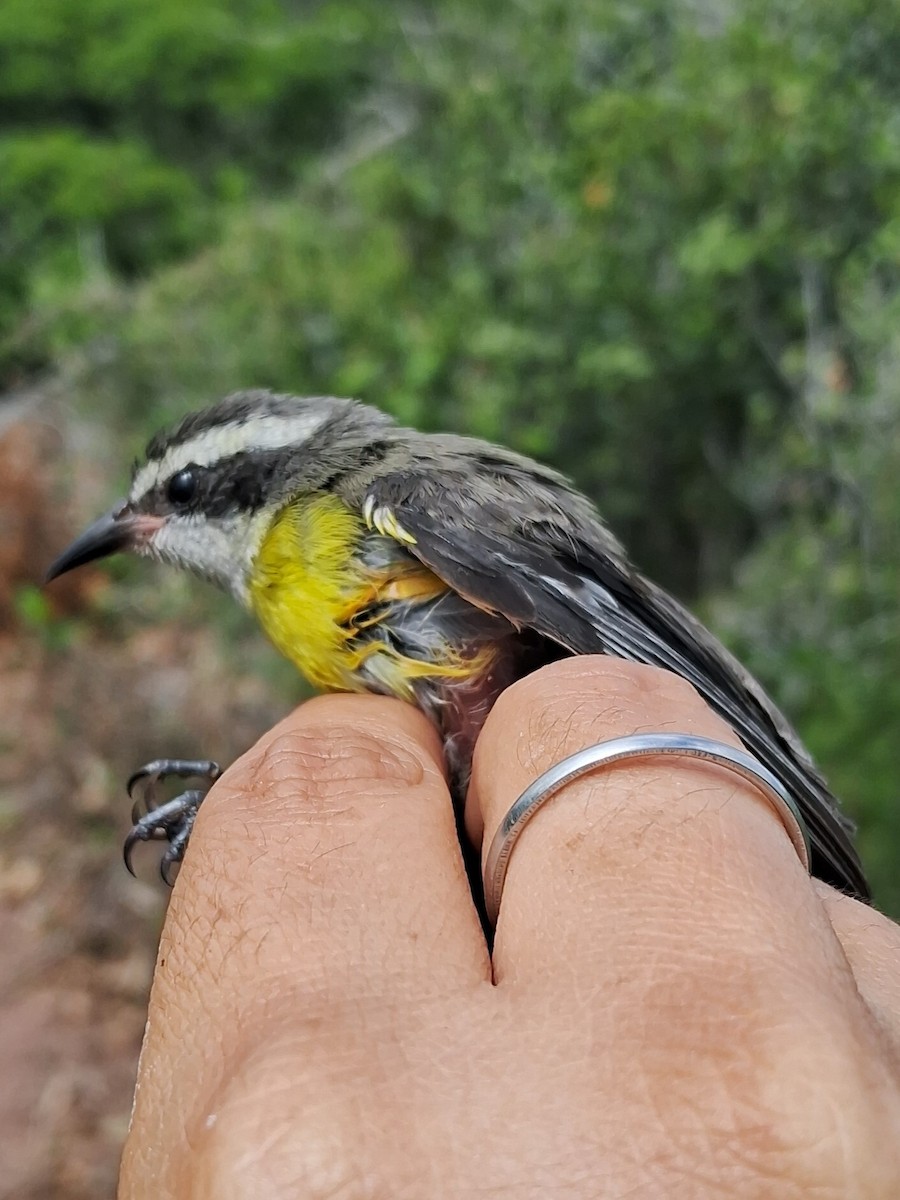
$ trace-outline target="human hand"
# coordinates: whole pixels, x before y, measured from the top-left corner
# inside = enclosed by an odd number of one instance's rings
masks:
[[[435,732],[417,711],[395,700],[332,695],[306,703],[228,770],[201,808],[164,928],[121,1183],[122,1200],[355,1197],[661,1198],[812,1196],[896,1200],[900,1188],[900,929],[876,912],[806,877],[779,819],[752,788],[733,775],[694,760],[636,760],[571,783],[531,821],[512,855],[491,959],[469,894]],[[494,708],[477,747],[468,819],[491,835],[513,801],[536,776],[570,753],[595,742],[636,732],[679,731],[740,743],[684,682],[665,672],[612,660],[577,658],[558,663],[508,689]]]

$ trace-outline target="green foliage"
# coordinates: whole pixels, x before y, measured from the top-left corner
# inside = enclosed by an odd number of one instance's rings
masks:
[[[847,0],[812,7],[797,0],[755,0],[715,9],[686,0],[516,0],[504,6],[469,0],[385,4],[356,0],[300,6],[278,1],[8,0],[0,10],[0,201],[5,212],[0,308],[6,375],[61,359],[80,380],[80,394],[134,438],[197,403],[245,384],[359,395],[424,428],[449,427],[507,441],[564,467],[592,494],[642,566],[682,595],[708,601],[741,650],[796,717],[841,790],[856,802],[882,892],[900,909],[886,865],[900,855],[890,762],[900,718],[896,598],[900,589],[894,456],[900,401],[892,370],[900,256],[900,135],[897,122],[900,34],[893,5]]]
[[[198,247],[217,234],[221,213],[258,187],[281,188],[297,179],[310,155],[339,130],[343,112],[367,79],[372,31],[365,4],[325,3],[304,19],[277,0],[243,0],[223,6],[218,0],[78,0],[7,0],[0,8],[0,208],[5,214],[0,271],[0,344],[7,343],[0,370],[14,378],[22,358],[15,327],[35,304],[58,302],[71,286],[106,272],[125,278],[139,276]]]
[[[74,633],[74,626],[71,621],[57,617],[43,592],[33,585],[25,585],[16,590],[13,600],[15,614],[23,627],[34,632],[48,649],[55,651],[65,650],[72,640]]]
[[[766,536],[740,566],[736,589],[713,607],[717,625],[727,630],[739,654],[784,700],[835,788],[861,823],[861,851],[877,887],[879,902],[891,912],[900,913],[900,806],[897,802],[896,770],[900,724],[900,627],[896,614],[900,591],[900,382],[900,296],[887,296],[871,279],[849,314],[865,368],[859,391],[851,396],[834,392],[833,366],[826,355],[810,365],[802,410],[791,435],[747,460],[748,485],[767,497]]]
[[[878,87],[853,75],[847,57],[862,53],[854,6],[821,27],[781,0],[762,0],[715,29],[702,28],[687,7],[597,3],[569,6],[544,1],[491,12],[476,4],[446,3],[400,17],[384,11],[373,45],[386,48],[366,110],[344,115],[345,141],[307,166],[291,197],[224,213],[216,248],[142,292],[118,340],[138,407],[166,410],[245,382],[359,394],[425,426],[448,425],[514,441],[525,450],[564,464],[594,493],[637,557],[685,594],[721,584],[757,529],[754,508],[731,484],[729,465],[747,445],[749,407],[765,407],[774,439],[789,426],[802,382],[794,364],[808,333],[803,289],[814,285],[823,320],[852,371],[858,351],[842,310],[844,275],[891,225],[900,184],[900,144],[889,136],[896,97],[881,45],[874,42],[865,64]]]

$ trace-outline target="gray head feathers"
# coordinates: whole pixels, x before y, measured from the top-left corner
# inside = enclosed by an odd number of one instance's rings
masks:
[[[350,433],[354,441],[369,440],[392,423],[388,415],[350,400],[331,397],[301,397],[256,390],[236,393],[204,410],[187,415],[174,429],[157,434],[148,444],[145,461],[135,466],[129,500],[136,508],[167,511],[171,504],[166,492],[171,480],[189,469],[196,476],[195,506],[211,516],[228,508],[255,508],[277,497],[271,491],[280,481],[291,482],[306,462],[312,466],[322,461],[322,449]]]
[[[147,461],[158,461],[176,447],[190,443],[201,442],[227,430],[236,431],[246,427],[248,423],[266,419],[274,429],[276,421],[287,433],[291,426],[300,430],[306,422],[314,426],[334,413],[353,406],[354,401],[329,397],[302,397],[259,389],[235,392],[203,410],[188,414],[172,429],[158,432],[147,445],[145,455]]]

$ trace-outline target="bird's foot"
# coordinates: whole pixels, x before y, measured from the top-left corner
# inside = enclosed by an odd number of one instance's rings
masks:
[[[166,838],[169,843],[160,863],[160,872],[165,884],[172,886],[171,871],[183,858],[199,806],[210,787],[221,774],[221,769],[216,762],[209,760],[160,759],[146,764],[133,774],[127,783],[129,797],[136,800],[132,810],[133,826],[124,843],[123,856],[127,869],[134,875],[131,859],[136,843]],[[186,790],[168,801],[158,803],[158,786],[165,780],[172,777],[180,779],[198,778],[206,782],[206,787]]]

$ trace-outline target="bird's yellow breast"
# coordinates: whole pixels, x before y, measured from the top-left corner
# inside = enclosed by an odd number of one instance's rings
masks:
[[[354,569],[355,551],[363,530],[362,521],[336,497],[327,494],[290,504],[276,515],[257,552],[249,582],[251,606],[267,634],[279,650],[293,661],[315,687],[325,690],[353,689],[352,664],[348,659],[348,642],[352,634],[347,620],[371,600],[372,583]]]
[[[373,537],[360,518],[332,494],[322,494],[292,503],[278,513],[261,541],[248,582],[251,607],[274,645],[297,666],[313,685],[322,690],[370,690],[377,678],[378,688],[412,700],[412,682],[425,677],[463,678],[482,668],[482,657],[459,658],[454,648],[446,644],[435,629],[433,655],[407,657],[380,631],[392,622],[393,615],[433,601],[448,590],[439,578],[397,546],[395,555],[379,556],[382,565],[376,570],[363,565],[361,550],[364,539]]]

